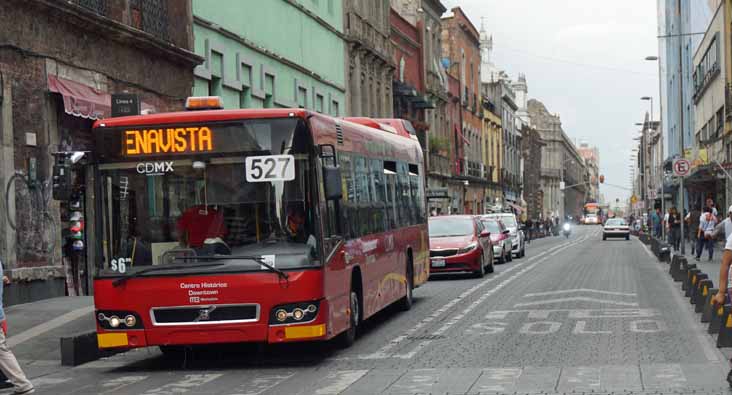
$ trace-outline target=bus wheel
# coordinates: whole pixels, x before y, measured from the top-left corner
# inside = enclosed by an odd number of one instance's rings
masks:
[[[406,275],[406,293],[404,297],[399,300],[399,306],[402,311],[406,311],[410,310],[413,304],[413,275],[413,266],[412,262],[411,257],[407,260]]]
[[[181,360],[185,358],[186,350],[185,346],[159,346],[159,348],[165,358],[171,360]]]
[[[350,311],[349,320],[350,322],[349,329],[339,335],[338,344],[341,348],[347,348],[354,344],[356,337],[357,328],[359,321],[360,314],[359,305],[359,297],[357,291],[352,287],[350,294]]]

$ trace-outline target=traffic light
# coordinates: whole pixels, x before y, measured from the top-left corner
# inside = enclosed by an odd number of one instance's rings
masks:
[[[52,196],[54,200],[68,200],[71,198],[72,188],[71,169],[65,155],[56,155],[56,161],[53,166],[52,187]]]
[[[600,175],[599,178],[600,183],[604,183],[605,178],[604,175]]]

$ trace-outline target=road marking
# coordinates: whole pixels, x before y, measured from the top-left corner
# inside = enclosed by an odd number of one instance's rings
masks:
[[[556,332],[562,327],[562,323],[558,322],[548,321],[536,321],[526,323],[520,328],[519,333],[524,334],[529,334],[533,335],[538,334],[542,335],[547,334],[551,334]]]
[[[365,375],[369,370],[341,370],[343,371],[332,372],[320,381],[325,383],[326,385],[314,391],[315,395],[332,395],[339,394]]]
[[[633,297],[637,297],[637,293],[630,293],[616,292],[600,290],[592,289],[581,288],[579,289],[573,289],[552,291],[535,293],[530,293],[523,296],[528,297],[543,296],[563,294],[578,293],[595,293],[608,295],[612,295]]]
[[[575,326],[572,332],[574,334],[610,334],[613,332],[611,331],[590,331],[586,330],[586,328],[587,322],[583,320],[578,320],[575,324]]]
[[[145,392],[144,395],[170,395],[186,393],[198,387],[221,377],[224,374],[188,374],[190,375],[185,375],[183,380],[167,384],[157,388],[151,389]]]
[[[476,292],[483,287],[522,267],[530,262],[539,258],[558,248],[571,245],[574,242],[565,242],[531,257],[495,275],[481,281],[481,282],[465,291],[456,298],[441,307],[428,316],[423,319],[414,326],[392,340],[374,353],[357,356],[357,359],[382,359],[391,357],[391,351],[405,340],[442,315],[469,296]]]
[[[516,307],[522,307],[542,305],[556,303],[584,301],[585,302],[589,302],[605,304],[611,304],[615,305],[636,307],[638,306],[638,302],[628,302],[608,300],[588,297],[570,297],[566,298],[561,298],[538,301],[520,303],[513,306]]]
[[[130,385],[135,384],[144,380],[150,376],[123,376],[105,382],[101,385],[104,390],[99,394],[105,394],[109,393],[114,392]]]
[[[655,309],[639,308],[632,309],[624,308],[610,309],[560,309],[524,310],[520,309],[514,310],[500,310],[489,312],[485,317],[486,320],[500,320],[504,319],[510,314],[521,314],[526,313],[528,318],[537,319],[547,319],[551,313],[568,313],[568,318],[573,319],[600,318],[648,318],[661,315],[659,311]]]
[[[250,381],[242,385],[236,391],[236,392],[229,395],[259,395],[271,389],[294,376],[295,373],[288,372],[284,374],[267,375],[255,377]]]
[[[637,333],[655,333],[667,331],[667,327],[665,322],[656,320],[636,320],[630,322],[630,331]],[[654,328],[653,329],[649,328],[649,324],[652,324]]]
[[[453,317],[437,330],[432,333],[434,335],[441,335],[448,331],[451,327],[468,315],[474,309],[483,303],[489,297],[523,274],[532,269],[545,260],[550,256],[546,256],[525,267],[497,284],[492,288],[484,293],[481,297],[477,299],[461,312]],[[434,341],[433,339],[422,340],[410,353],[394,356],[395,358],[412,359],[415,355]],[[574,245],[582,243],[587,238],[581,238],[572,242],[563,244],[561,248],[554,251],[561,251]]]
[[[71,311],[51,320],[7,338],[7,343],[8,347],[12,348],[24,342],[64,325],[85,315],[93,313],[94,309],[94,306],[86,306],[81,308]]]

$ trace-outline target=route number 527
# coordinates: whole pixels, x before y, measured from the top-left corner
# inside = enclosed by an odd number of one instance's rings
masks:
[[[253,156],[247,157],[245,161],[246,173],[246,178],[247,182],[291,181],[295,179],[295,167],[294,165],[295,159],[293,155],[270,155],[268,156]]]

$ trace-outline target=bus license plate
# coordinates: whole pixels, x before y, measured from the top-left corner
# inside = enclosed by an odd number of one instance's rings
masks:
[[[431,266],[434,267],[445,267],[445,260],[443,259],[439,259],[441,260],[432,260],[431,262]]]

